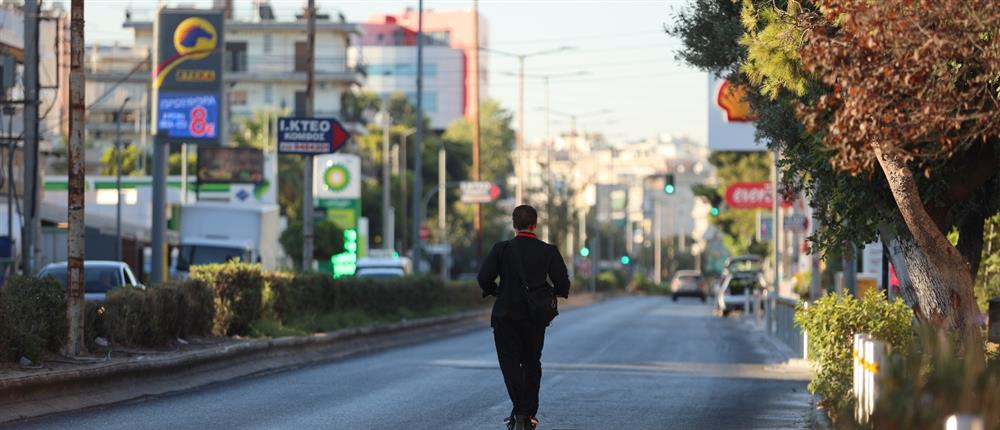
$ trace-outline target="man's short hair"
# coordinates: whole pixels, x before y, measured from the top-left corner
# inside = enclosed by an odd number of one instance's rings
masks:
[[[513,212],[512,216],[514,227],[519,230],[523,230],[533,225],[537,224],[538,215],[536,210],[529,205],[522,205],[516,207]]]

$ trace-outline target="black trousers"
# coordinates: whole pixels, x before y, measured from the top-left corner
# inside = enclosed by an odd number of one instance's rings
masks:
[[[539,392],[542,373],[540,360],[544,342],[545,325],[537,324],[527,320],[502,319],[494,324],[494,337],[499,363],[509,396],[513,404],[513,415],[536,416],[539,404]]]

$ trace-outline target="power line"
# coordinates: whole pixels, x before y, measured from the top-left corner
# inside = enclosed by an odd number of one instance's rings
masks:
[[[143,65],[149,64],[151,58],[148,54],[144,59],[136,63],[134,67],[123,77],[114,82],[103,94],[86,107],[89,110],[99,103],[125,81],[131,78],[137,71],[141,69]]]

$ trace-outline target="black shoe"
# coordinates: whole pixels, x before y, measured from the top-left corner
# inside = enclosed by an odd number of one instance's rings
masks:
[[[527,425],[527,429],[530,430],[535,430],[539,424],[539,420],[534,416],[529,416],[531,417],[528,417]]]
[[[507,430],[513,430],[515,426],[515,419],[514,415],[512,415],[504,419],[504,423],[506,424],[507,428]]]
[[[515,417],[513,430],[533,430],[533,426],[530,425],[530,421],[529,417],[522,415],[516,415]]]

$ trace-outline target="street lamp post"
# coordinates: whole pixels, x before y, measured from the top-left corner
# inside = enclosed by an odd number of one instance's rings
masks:
[[[116,257],[117,261],[122,261],[122,231],[121,227],[122,209],[122,185],[121,181],[122,173],[122,152],[121,123],[123,112],[127,104],[130,100],[130,97],[126,97],[119,108],[116,113],[116,134],[115,141],[116,163],[116,188],[117,192],[116,205]]]
[[[524,88],[523,83],[525,75],[524,72],[524,62],[526,58],[561,52],[576,49],[571,46],[562,46],[557,48],[522,54],[513,53],[491,49],[479,48],[481,49],[501,55],[517,58],[518,62],[518,77],[517,81],[518,91],[518,120],[516,137],[517,153],[517,162],[515,166],[515,175],[517,178],[517,182],[515,190],[515,204],[519,205],[523,203],[524,162],[524,146],[523,139],[524,131],[523,127],[524,117]]]

